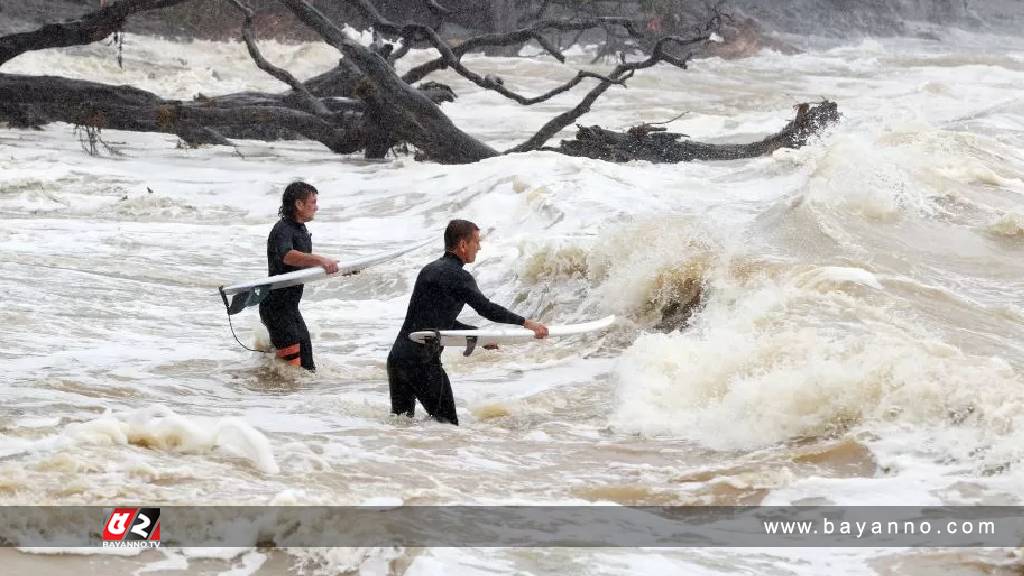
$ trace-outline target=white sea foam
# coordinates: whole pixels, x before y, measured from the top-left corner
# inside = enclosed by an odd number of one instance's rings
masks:
[[[269,474],[277,473],[279,469],[269,442],[265,436],[250,425],[236,418],[207,419],[181,416],[165,406],[155,406],[126,414],[105,416],[85,423],[69,425],[66,434],[77,443],[95,444],[138,445],[158,450],[186,453],[202,453],[217,450],[248,460],[259,470]]]
[[[895,314],[889,317],[862,301],[867,295],[821,290],[822,282],[854,283],[881,289],[874,277],[864,270],[827,268],[798,273],[792,282],[770,283],[729,305],[715,299],[702,314],[700,324],[686,333],[642,335],[624,354],[616,370],[619,404],[612,422],[623,429],[651,435],[668,434],[715,449],[751,449],[798,438],[827,436],[851,429],[873,429],[877,423],[900,422],[933,428],[974,427],[980,431],[974,445],[948,448],[961,458],[981,446],[1015,462],[1022,456],[1016,447],[1024,422],[1017,414],[1024,405],[1021,375],[1001,358],[972,356],[937,339]]]

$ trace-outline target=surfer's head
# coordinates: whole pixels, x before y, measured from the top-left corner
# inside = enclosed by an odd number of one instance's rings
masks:
[[[479,228],[475,223],[465,220],[451,220],[444,233],[445,251],[454,253],[465,263],[471,263],[475,261],[476,255],[480,248],[480,241]]]
[[[303,223],[313,220],[317,207],[318,190],[311,185],[297,180],[286,187],[282,197],[282,203],[279,209],[279,216]]]

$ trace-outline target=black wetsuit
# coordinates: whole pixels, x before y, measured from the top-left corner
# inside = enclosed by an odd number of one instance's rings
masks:
[[[301,367],[311,371],[315,369],[312,352],[310,336],[298,307],[303,293],[303,285],[299,285],[272,290],[260,304],[259,308],[261,321],[266,325],[273,345],[279,352],[279,356],[287,361],[293,361],[297,354],[301,362]],[[269,234],[267,245],[268,272],[270,276],[285,274],[299,269],[285,264],[283,258],[291,249],[306,253],[312,253],[311,236],[304,225],[289,218],[281,218]],[[293,349],[297,343],[298,351]]]
[[[463,268],[464,264],[455,254],[447,252],[444,256],[426,265],[417,277],[404,322],[388,357],[387,368],[393,413],[413,416],[417,398],[426,411],[437,420],[457,425],[458,421],[450,381],[441,364],[440,356],[442,347],[438,345],[418,344],[408,339],[409,333],[425,330],[475,329],[475,327],[458,322],[456,318],[466,303],[482,316],[494,322],[522,325],[526,319],[490,301],[481,293],[472,275]]]

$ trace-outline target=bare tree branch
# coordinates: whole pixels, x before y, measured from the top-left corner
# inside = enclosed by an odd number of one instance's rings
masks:
[[[430,11],[436,14],[443,16],[447,16],[451,15],[451,11],[440,4],[435,0],[425,0],[425,4]]]
[[[536,12],[530,19],[535,21],[541,19],[549,6],[552,0],[544,0],[541,5]]]
[[[246,44],[248,52],[259,68],[275,78],[288,85],[296,92],[312,112],[319,116],[326,116],[331,113],[324,105],[307,90],[306,86],[286,70],[275,66],[269,62],[263,57],[256,44],[255,34],[253,22],[253,11],[241,0],[227,0],[245,15],[243,27],[243,38]]]
[[[591,105],[614,83],[611,81],[603,81],[588,93],[574,109],[560,114],[545,124],[533,137],[509,150],[505,153],[524,152],[539,149],[552,137],[581,116],[589,111]],[[621,84],[632,75],[631,71],[619,79]]]
[[[552,137],[584,114],[590,111],[590,107],[613,83],[622,84],[638,70],[651,67],[663,61],[685,69],[691,54],[684,58],[678,58],[664,51],[664,45],[671,43],[687,46],[706,41],[710,38],[710,32],[693,38],[665,37],[657,42],[651,55],[643,61],[628,63],[621,63],[597,86],[588,93],[574,109],[559,115],[545,124],[533,137],[506,152],[520,152],[539,149]]]
[[[304,0],[280,0],[303,22],[323,37],[327,43],[340,50],[351,63],[364,73],[372,88],[372,94],[363,91],[388,114],[379,119],[403,139],[410,142],[432,158],[441,162],[458,163],[470,162],[498,155],[497,151],[458,129],[451,121],[426,95],[399,79],[385,59],[351,40],[334,24]],[[352,0],[364,5],[366,0]]]
[[[83,45],[102,40],[123,27],[125,21],[128,16],[135,13],[168,7],[188,0],[118,0],[96,11],[86,14],[80,20],[45,25],[37,30],[0,37],[0,66],[25,52],[42,49]]]
[[[560,30],[580,30],[601,26],[621,26],[631,34],[640,34],[633,20],[626,18],[603,17],[577,21],[555,20],[542,21],[531,27],[504,34],[492,34],[474,38],[454,48],[441,38],[434,29],[416,22],[399,26],[385,19],[369,0],[349,0],[380,32],[399,35],[403,40],[402,55],[417,40],[427,40],[442,56],[438,59],[444,67],[448,67],[480,87],[494,91],[523,105],[529,105],[545,101],[576,86],[585,77],[602,77],[593,73],[581,72],[569,82],[546,93],[532,98],[522,96],[487,78],[471,71],[461,63],[461,56],[474,46],[493,45],[514,45],[533,39],[560,61],[564,63],[564,55],[542,37],[541,31],[549,29]],[[408,84],[420,80],[410,71],[401,79]],[[610,78],[609,83],[614,84],[619,82]],[[498,44],[478,44],[492,41]],[[393,59],[389,58],[389,63],[394,63]]]
[[[403,41],[401,46],[391,54],[388,58],[388,63],[393,67],[398,60],[407,55],[410,50],[412,46],[412,43],[407,41]]]
[[[448,67],[451,60],[457,60],[468,53],[480,50],[486,47],[513,46],[529,41],[546,30],[565,31],[579,31],[602,27],[606,25],[616,25],[624,27],[630,35],[638,38],[643,36],[634,21],[628,18],[601,17],[575,20],[548,20],[539,22],[529,27],[505,33],[496,33],[477,36],[469,39],[455,47],[450,47],[451,58],[446,57],[443,52],[441,57],[412,68],[402,76],[403,81],[411,84],[419,81],[431,73]]]
[[[691,46],[706,42],[711,38],[710,34],[714,31],[708,31],[695,37],[691,38],[683,38],[675,36],[668,36],[660,38],[654,45],[651,56],[648,60],[653,60],[652,65],[660,61],[664,61],[674,65],[680,68],[686,69],[688,61],[692,59],[693,53],[689,53],[686,57],[680,58],[669,53],[664,49],[668,43],[677,44],[682,47]]]
[[[477,85],[500,94],[522,105],[530,105],[545,101],[558,94],[564,93],[580,83],[583,78],[591,77],[605,80],[612,84],[621,83],[614,79],[605,77],[595,73],[579,71],[575,77],[566,83],[544,94],[530,98],[518,94],[504,87],[504,85],[493,80],[488,76],[481,76],[465,67],[454,55],[448,47],[435,33],[434,37],[438,42],[437,49],[442,52],[442,57],[448,60],[448,66],[454,71]]]
[[[674,117],[668,120],[655,122],[651,122],[645,123],[648,125],[653,125],[668,124],[673,122],[681,118],[690,112],[685,111],[680,113]]]
[[[559,62],[564,63],[565,61],[565,56],[563,55],[558,47],[550,43],[540,32],[532,34],[533,39],[545,50],[558,60]]]
[[[347,3],[357,8],[373,27],[379,31],[385,31],[380,29],[381,23],[387,23],[393,26],[395,25],[386,20],[373,4],[367,0],[346,0]]]

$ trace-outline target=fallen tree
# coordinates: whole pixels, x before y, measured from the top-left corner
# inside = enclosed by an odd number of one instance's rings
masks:
[[[15,127],[38,126],[55,121],[96,128],[174,133],[189,144],[230,144],[230,138],[280,139],[305,137],[341,154],[363,150],[367,157],[381,158],[398,142],[410,143],[423,158],[446,163],[467,163],[508,153],[543,149],[615,161],[644,159],[661,162],[742,158],[766,154],[780,147],[797,147],[839,117],[834,102],[807,106],[781,132],[757,143],[724,145],[695,143],[647,124],[621,134],[597,127],[581,128],[575,140],[563,141],[558,148],[545,148],[547,141],[575,122],[612,86],[624,86],[636,72],[662,64],[685,69],[696,51],[713,38],[724,16],[713,8],[705,24],[688,36],[646,37],[637,22],[620,16],[540,20],[510,32],[482,34],[453,47],[430,26],[417,22],[395,23],[384,18],[369,0],[348,0],[373,26],[375,33],[392,40],[366,48],[304,0],[280,0],[297,18],[343,55],[336,69],[303,82],[264,59],[257,46],[252,10],[241,0],[226,0],[236,8],[243,22],[242,35],[250,55],[259,68],[289,86],[290,91],[281,94],[247,93],[210,97],[199,95],[192,101],[167,100],[130,86],[114,86],[59,77],[0,74],[0,119]],[[531,40],[562,63],[566,58],[546,34],[591,30],[615,28],[647,49],[642,59],[627,61],[624,56],[607,75],[582,70],[560,86],[536,96],[524,96],[505,86],[501,79],[473,71],[462,62],[463,55],[489,47],[519,46]],[[533,137],[503,153],[498,151],[457,127],[438,105],[455,97],[446,86],[428,82],[413,86],[435,71],[449,69],[477,85],[526,106],[535,104],[571,90],[586,81],[596,82],[575,107],[552,118]],[[26,51],[96,42],[116,32],[131,14],[182,3],[188,0],[118,0],[75,21],[47,25],[37,30],[0,37],[0,66]],[[430,47],[439,56],[398,76],[393,66],[413,47]],[[442,18],[446,9],[430,0],[431,10]]]
[[[738,144],[714,144],[690,141],[685,134],[668,132],[664,129],[650,124],[642,124],[623,132],[609,131],[598,126],[584,127],[579,125],[575,140],[562,140],[560,147],[551,149],[571,156],[580,156],[612,161],[645,160],[657,163],[672,163],[695,160],[726,160],[748,158],[767,155],[781,148],[798,148],[806,144],[811,137],[839,119],[838,106],[833,102],[825,100],[812,106],[806,103],[797,106],[797,116],[779,132],[760,141]]]
[[[361,117],[362,104],[354,103],[357,110],[347,111],[348,103],[340,101],[326,102],[335,110],[325,118],[297,109],[286,102],[287,97],[261,94],[238,94],[215,98],[198,97],[195,101],[165,100],[151,93],[128,86],[113,86],[68,78],[44,76],[0,75],[0,117],[14,127],[34,127],[51,122],[61,122],[103,129],[172,133],[190,144],[230,144],[227,138],[245,138],[272,140],[301,137],[320,142],[334,152],[351,153],[362,149]]]

